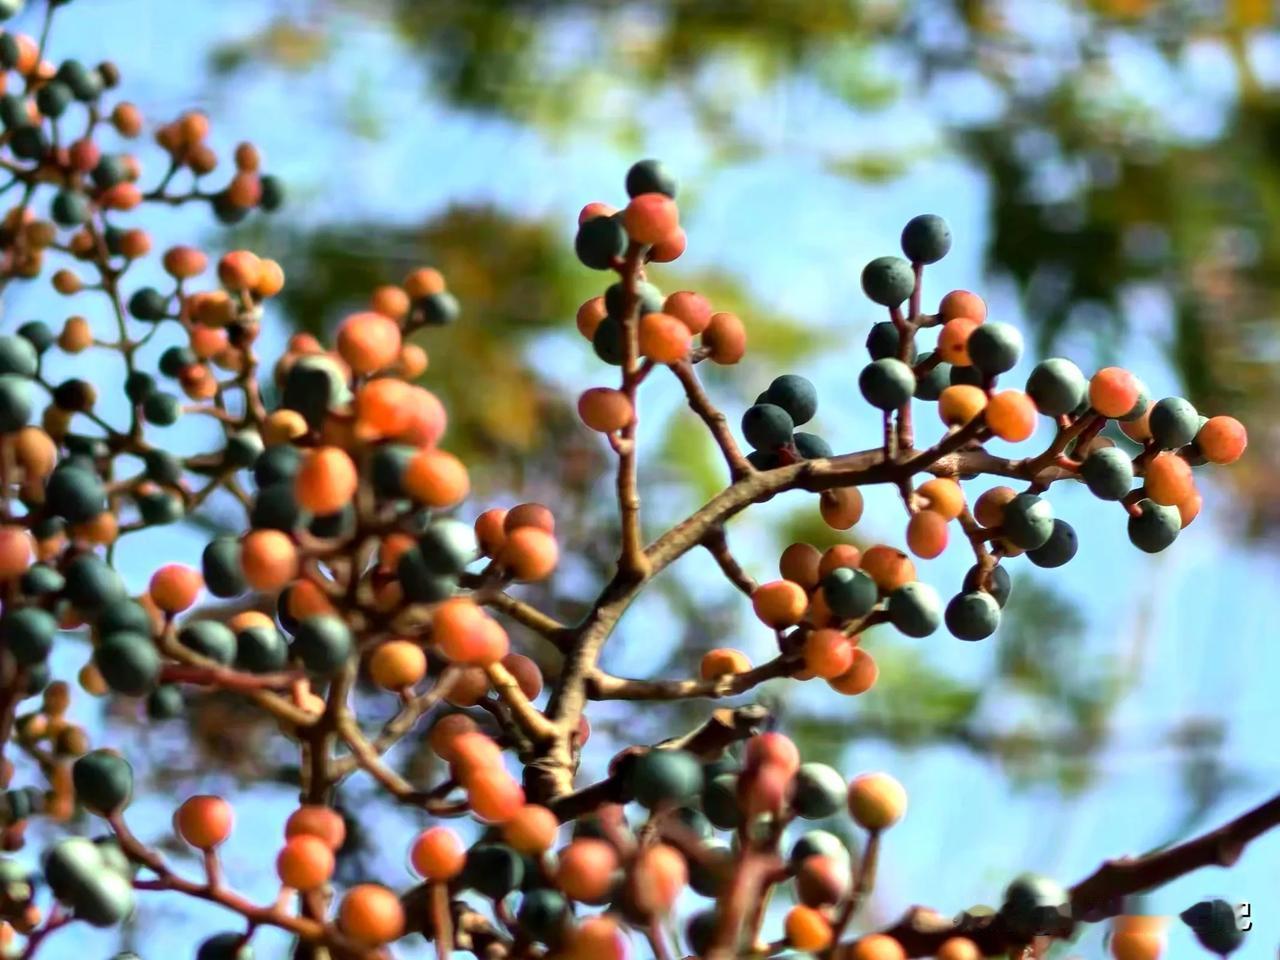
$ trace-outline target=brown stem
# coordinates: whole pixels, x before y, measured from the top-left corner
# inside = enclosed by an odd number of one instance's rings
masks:
[[[701,383],[690,361],[681,361],[670,368],[683,386],[690,406],[704,421],[720,449],[729,468],[731,481],[749,472],[753,469],[740,449],[728,425],[726,416],[714,406]]]
[[[619,575],[634,582],[642,580],[648,574],[648,563],[644,553],[640,517],[640,501],[637,478],[636,437],[639,417],[636,399],[638,383],[638,303],[637,284],[645,246],[633,241],[629,246],[621,272],[624,293],[621,320],[623,343],[622,388],[634,411],[631,419],[621,431],[617,447],[619,460],[616,485],[622,531],[622,546],[619,561]]]
[[[715,526],[702,539],[702,546],[708,550],[731,583],[748,596],[752,595],[757,587],[757,582],[742,567],[730,550],[726,534],[722,526]]]

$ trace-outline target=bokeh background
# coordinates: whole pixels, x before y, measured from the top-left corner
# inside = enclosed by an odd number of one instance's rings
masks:
[[[908,786],[911,812],[889,837],[866,925],[891,921],[913,902],[950,912],[994,901],[1015,872],[1030,868],[1074,883],[1108,856],[1141,853],[1199,832],[1271,796],[1280,780],[1275,685],[1280,676],[1276,409],[1280,391],[1280,41],[1269,0],[935,0],[279,0],[81,0],[59,14],[50,54],[121,62],[125,94],[157,121],[194,106],[207,111],[223,156],[243,137],[255,141],[291,191],[286,212],[224,231],[201,209],[145,216],[158,244],[197,241],[213,252],[245,245],[283,262],[289,279],[261,341],[272,357],[294,330],[327,331],[374,286],[425,262],[442,268],[465,307],[461,324],[423,339],[432,361],[425,380],[451,407],[448,447],[470,459],[478,492],[463,512],[535,498],[555,508],[569,556],[554,589],[533,594],[568,619],[585,609],[614,556],[608,448],[572,415],[576,392],[614,379],[573,329],[575,307],[603,284],[571,254],[577,210],[589,200],[621,203],[624,170],[639,156],[660,156],[681,176],[688,254],[650,273],[663,290],[698,288],[748,321],[749,361],[712,375],[711,392],[733,420],[777,373],[799,372],[820,384],[819,431],[840,451],[874,446],[880,427],[855,387],[867,330],[883,316],[861,296],[857,276],[869,257],[895,252],[902,223],[922,211],[946,216],[956,238],[951,256],[926,272],[926,310],[956,286],[983,293],[993,316],[1023,325],[1033,346],[1012,381],[1042,356],[1062,352],[1088,369],[1123,357],[1159,394],[1184,393],[1206,413],[1233,412],[1252,430],[1247,459],[1203,478],[1206,510],[1166,555],[1148,557],[1127,544],[1123,512],[1076,489],[1055,490],[1059,510],[1082,534],[1076,561],[1051,573],[1014,560],[1015,592],[998,636],[981,644],[874,632],[864,641],[882,667],[880,685],[852,700],[812,683],[769,686],[742,699],[768,702],[809,758],[828,760],[846,774],[885,768]],[[143,838],[167,845],[174,798],[198,790],[237,794],[238,828],[225,853],[227,876],[260,901],[274,896],[273,852],[295,798],[292,759],[271,725],[235,700],[203,696],[180,722],[144,725],[134,703],[79,702],[76,715],[101,740],[141,756],[149,789],[129,814]],[[705,558],[695,554],[662,577],[625,619],[604,660],[614,673],[687,676],[708,647],[733,644],[763,658],[771,639]],[[670,377],[645,383],[640,438],[646,532],[652,537],[695,508],[725,480],[713,450]],[[1254,843],[1233,871],[1201,870],[1134,906],[1171,915],[1207,895],[1252,904],[1254,927],[1238,957],[1275,957],[1280,939],[1280,835]],[[40,956],[95,958],[128,946],[147,959],[189,956],[203,935],[235,926],[235,918],[180,898],[149,895],[118,941],[69,929],[50,938]],[[352,827],[339,876],[409,882],[403,851],[423,818],[380,802],[369,781],[356,776],[339,793]],[[773,577],[779,550],[795,538],[830,544],[812,498],[792,493],[733,521],[728,536],[756,577]],[[596,778],[623,742],[652,742],[696,725],[711,708],[706,702],[648,707],[596,704],[582,783]],[[116,563],[138,590],[158,559],[194,562],[210,530],[237,517],[216,507],[208,522],[143,535],[121,544]],[[102,308],[29,285],[6,296],[6,323]],[[895,498],[873,495],[854,539],[900,543],[905,520]],[[923,572],[946,596],[955,591],[971,558],[959,543]],[[412,778],[431,783],[440,773],[428,750],[411,741],[393,756]],[[1095,927],[1054,956],[1104,957],[1104,927]],[[213,439],[186,421],[164,434],[171,449],[197,449]],[[555,673],[556,654],[516,628],[517,645]],[[96,384],[119,382],[110,357],[83,357]],[[70,678],[89,650],[64,642],[55,664]],[[254,940],[260,957],[286,957],[288,942],[265,931]],[[364,691],[364,714],[379,722],[395,704]],[[1171,957],[1200,949],[1175,921]],[[103,415],[123,414],[104,386]],[[421,940],[396,955],[426,956]],[[34,8],[16,22],[35,30]]]

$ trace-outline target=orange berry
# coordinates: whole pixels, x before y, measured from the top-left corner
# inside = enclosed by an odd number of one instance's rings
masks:
[[[594,297],[584,302],[579,308],[576,315],[576,325],[579,332],[588,340],[593,340],[597,329],[607,314],[603,297]]]
[[[618,855],[613,847],[602,839],[582,838],[575,840],[560,852],[556,872],[556,886],[571,899],[586,903],[597,903],[603,901],[612,890],[614,873],[619,865]]]
[[[407,443],[421,446],[434,446],[444,434],[447,424],[447,417],[444,407],[435,395],[420,387],[411,387],[404,399],[407,406],[408,421],[406,428],[396,435]]]
[[[981,951],[973,941],[966,937],[957,936],[948,939],[941,944],[936,955],[936,960],[982,960]]]
[[[1201,495],[1197,492],[1193,491],[1191,495],[1177,504],[1181,520],[1181,528],[1186,528],[1199,515],[1203,503]]]
[[[688,356],[692,342],[692,335],[687,327],[681,320],[664,313],[648,313],[641,318],[638,331],[639,354],[657,363],[674,364]]]
[[[941,299],[939,310],[939,314],[947,321],[960,317],[970,318],[980,323],[987,318],[987,307],[982,298],[975,294],[964,290],[956,290],[950,292]]]
[[[529,582],[544,580],[554,571],[558,563],[558,546],[553,535],[538,527],[526,526],[509,531],[496,560],[518,581]]]
[[[907,527],[906,540],[911,552],[924,559],[933,559],[940,555],[946,548],[949,533],[947,519],[940,514],[930,510],[922,510],[912,515]]]
[[[583,391],[578,401],[578,413],[584,424],[593,430],[604,433],[610,433],[621,429],[631,423],[634,416],[634,410],[631,402],[623,391],[610,388],[596,387]]]
[[[193,605],[203,585],[203,578],[199,572],[189,567],[178,564],[168,564],[156,571],[151,578],[149,586],[150,596],[159,609],[167,613],[177,613],[187,609]]]
[[[126,231],[121,240],[121,252],[128,260],[136,260],[146,256],[150,251],[152,243],[150,236],[146,231],[139,228],[135,228]]]
[[[550,533],[555,533],[555,519],[550,509],[539,503],[528,502],[520,504],[508,510],[504,522],[504,528],[507,534],[520,527],[533,526]]]
[[[939,395],[938,410],[943,423],[949,426],[964,426],[982,413],[988,402],[987,394],[979,387],[968,384],[947,386]]]
[[[432,750],[446,762],[454,762],[453,740],[464,733],[474,733],[478,729],[475,721],[463,713],[450,713],[442,716],[434,722],[428,735],[428,742]]]
[[[607,217],[612,216],[617,212],[615,208],[602,202],[596,201],[585,204],[581,210],[578,217],[578,224],[581,225],[590,220],[599,217]]]
[[[824,551],[818,569],[819,577],[824,577],[833,570],[842,567],[859,567],[861,562],[862,552],[857,546],[849,544],[836,544]]]
[[[177,279],[187,279],[197,276],[207,268],[208,258],[202,251],[190,246],[175,246],[166,251],[163,260],[164,269],[172,276]]]
[[[376,648],[370,658],[369,665],[370,676],[376,684],[384,689],[395,691],[406,689],[415,685],[425,676],[427,665],[426,655],[418,645],[409,640],[390,640]]]
[[[569,932],[568,953],[562,960],[625,960],[629,953],[619,930],[617,921],[607,914],[598,914],[584,919],[579,926]]]
[[[1194,479],[1191,467],[1183,458],[1172,452],[1162,452],[1148,462],[1145,472],[1145,488],[1148,496],[1157,503],[1168,506],[1175,506],[1195,494]]]
[[[396,321],[378,312],[366,311],[349,315],[338,328],[337,341],[338,351],[356,374],[372,373],[392,365],[398,358],[401,347],[401,330]]]
[[[462,501],[470,492],[469,474],[464,464],[453,454],[433,448],[421,449],[409,462],[402,477],[402,486],[409,495],[419,502],[434,508],[444,508],[451,507]]]
[[[528,657],[517,653],[510,653],[500,659],[502,664],[513,676],[525,697],[531,700],[535,699],[541,694],[543,687],[543,678],[541,670],[535,661]]]
[[[398,896],[391,890],[376,884],[361,884],[350,889],[342,899],[338,915],[339,927],[352,938],[362,943],[375,946],[391,942],[403,934],[405,921],[404,912]]]
[[[260,298],[266,299],[276,296],[283,288],[285,284],[285,277],[282,266],[274,259],[262,259],[261,268],[257,282],[253,288],[253,292]]]
[[[702,656],[700,663],[700,675],[702,679],[709,680],[728,675],[734,675],[747,672],[751,669],[751,663],[746,654],[739,650],[728,648],[718,648],[709,651]]]
[[[831,688],[844,695],[853,696],[861,694],[872,688],[878,679],[878,667],[871,655],[855,645],[852,664],[846,672],[828,681]]]
[[[664,263],[673,261],[679,258],[687,247],[687,234],[682,228],[678,228],[663,240],[653,245],[649,250],[648,257],[651,262]]]
[[[398,361],[400,374],[407,380],[414,380],[421,376],[429,367],[429,358],[427,352],[417,344],[406,343],[402,345]]]
[[[358,435],[370,440],[399,437],[410,428],[411,412],[408,405],[414,387],[398,379],[378,378],[361,385],[355,395],[355,410]]]
[[[278,875],[283,885],[301,892],[308,892],[318,889],[328,882],[333,873],[335,865],[334,852],[324,840],[315,836],[301,834],[289,838],[278,855],[276,865]]]
[[[980,325],[980,321],[967,317],[959,317],[948,321],[943,326],[939,335],[937,346],[937,353],[940,359],[955,366],[966,367],[972,363],[968,350],[968,340],[973,331]]]
[[[803,587],[788,580],[778,580],[763,584],[756,588],[751,597],[753,608],[757,616],[765,625],[778,629],[796,625],[803,617],[808,605],[808,597]]]
[[[294,491],[299,504],[306,510],[317,515],[330,515],[338,512],[354,498],[359,480],[355,464],[347,453],[337,446],[319,447],[305,455],[294,481]]]
[[[726,365],[736,364],[745,356],[747,343],[746,331],[742,321],[734,314],[726,312],[714,313],[701,336],[701,343],[708,351],[708,358],[717,364]]]
[[[877,584],[884,593],[890,593],[909,582],[916,580],[916,572],[914,564],[910,557],[902,551],[887,545],[875,545],[862,552],[861,567]]]
[[[411,847],[410,858],[413,868],[426,879],[437,881],[451,880],[461,872],[465,864],[466,850],[457,833],[448,827],[436,826],[423,831],[415,840]]]
[[[657,244],[669,238],[679,227],[679,214],[677,205],[671,198],[659,193],[647,193],[632,198],[623,212],[623,225],[633,242],[649,245]]]
[[[906,960],[907,955],[899,941],[887,935],[881,934],[871,934],[861,938],[855,942],[849,956],[849,960]]]
[[[444,277],[437,269],[425,267],[413,271],[407,275],[402,285],[410,297],[415,300],[421,299],[444,291],[446,287]]]
[[[91,326],[83,316],[74,315],[68,318],[63,327],[58,339],[58,345],[64,351],[71,354],[77,354],[89,348],[93,343],[93,334]]]
[[[489,681],[485,669],[469,666],[461,669],[445,696],[446,701],[455,706],[464,708],[475,706],[485,698],[489,690]]]
[[[691,334],[701,334],[709,325],[712,315],[712,307],[707,298],[693,291],[679,291],[667,296],[663,306],[663,313],[676,317],[686,326]]]
[[[1116,418],[1128,414],[1139,401],[1141,386],[1132,373],[1119,367],[1108,367],[1099,371],[1091,378],[1089,386],[1089,398],[1092,408],[1105,417]]]
[[[262,263],[258,256],[248,250],[237,250],[225,254],[221,259],[218,266],[218,276],[224,286],[232,290],[246,289],[251,290],[256,287],[261,275]]]
[[[765,766],[775,766],[782,770],[789,779],[800,767],[800,755],[796,744],[786,735],[776,732],[769,732],[752,736],[746,743],[745,754],[745,767],[749,769],[758,769]]]
[[[927,509],[939,514],[949,521],[958,518],[963,512],[965,505],[965,496],[962,488],[956,480],[949,478],[934,478],[922,484],[916,491],[926,502]]]
[[[517,851],[526,855],[537,855],[549,850],[555,842],[560,822],[548,808],[534,804],[526,804],[509,820],[503,826],[503,835],[509,845]]]
[[[242,540],[241,565],[247,581],[255,589],[265,591],[280,590],[297,576],[298,566],[297,549],[290,538],[281,531],[265,529],[251,531]]]
[[[986,423],[998,438],[1011,442],[1021,442],[1029,438],[1035,431],[1038,418],[1038,411],[1032,399],[1024,392],[1017,390],[1007,390],[997,393],[989,399],[986,408]]]
[[[683,855],[673,847],[664,843],[658,843],[641,851],[636,858],[633,869],[636,903],[643,910],[659,913],[668,912],[688,883],[688,867]]]
[[[779,571],[783,578],[799,584],[810,591],[817,587],[821,577],[819,572],[823,553],[809,543],[793,543],[782,552],[779,562]]]
[[[114,107],[111,114],[111,123],[122,136],[129,138],[137,137],[142,130],[143,120],[140,110],[132,103],[121,102]]]
[[[524,791],[519,784],[506,770],[499,767],[492,767],[473,771],[465,782],[469,803],[474,814],[480,819],[489,823],[498,824],[504,823],[513,817],[525,803]]]
[[[0,580],[9,580],[23,574],[31,566],[33,545],[30,534],[24,528],[13,526],[2,526],[0,530]]]
[[[234,162],[238,170],[246,172],[256,172],[260,167],[261,159],[258,149],[250,142],[241,142],[236,147],[234,153]]]
[[[233,812],[229,803],[220,797],[204,795],[191,796],[179,806],[174,817],[175,830],[190,845],[202,850],[211,850],[225,841],[231,832],[233,820]]]
[[[1196,444],[1206,459],[1215,464],[1229,464],[1240,458],[1247,447],[1247,432],[1244,426],[1233,417],[1220,415],[1208,419],[1200,429],[1195,439]]]
[[[303,805],[293,812],[286,822],[285,831],[286,839],[304,835],[320,838],[332,850],[340,849],[345,842],[346,834],[345,822],[339,813],[328,807],[320,805]]]
[[[907,803],[906,791],[896,779],[885,773],[867,773],[855,777],[850,783],[848,793],[848,804],[850,815],[865,829],[872,831],[884,830],[899,822],[905,814]]]
[[[822,913],[815,909],[804,905],[797,905],[788,912],[784,922],[785,933],[790,944],[798,950],[815,953],[826,949],[832,941],[833,929]]]
[[[1007,486],[997,486],[986,491],[980,495],[975,503],[974,512],[975,519],[984,527],[996,527],[1002,524],[1004,509],[1009,502],[1017,496],[1017,491]]]
[[[805,639],[804,650],[804,659],[807,669],[815,676],[825,679],[833,679],[846,673],[852,667],[854,656],[854,647],[848,638],[841,631],[832,629],[819,629],[809,632]]]
[[[857,487],[845,487],[826,490],[819,495],[820,514],[825,523],[834,530],[846,530],[857,524],[863,515],[864,507],[863,495]]]
[[[504,520],[508,512],[504,509],[498,508],[492,508],[485,511],[478,516],[474,525],[477,540],[484,555],[491,557],[496,556],[505,540]]]

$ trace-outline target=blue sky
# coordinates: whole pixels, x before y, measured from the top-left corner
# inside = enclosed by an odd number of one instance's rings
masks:
[[[871,918],[888,920],[916,901],[948,912],[993,899],[1017,868],[1039,869],[1070,883],[1109,856],[1138,853],[1164,840],[1183,808],[1175,754],[1145,745],[1189,714],[1223,718],[1229,725],[1229,761],[1242,780],[1200,830],[1270,797],[1280,772],[1272,747],[1278,707],[1264,678],[1278,676],[1280,657],[1270,629],[1280,615],[1275,557],[1241,547],[1234,538],[1227,492],[1207,484],[1205,513],[1167,554],[1149,558],[1128,545],[1122,514],[1076,489],[1055,492],[1057,510],[1081,531],[1080,555],[1054,577],[1090,625],[1079,656],[1140,645],[1142,680],[1114,717],[1115,739],[1093,788],[1067,801],[1049,789],[1013,790],[997,768],[942,747],[902,754],[875,744],[850,746],[841,772],[885,768],[904,782],[912,799],[909,816],[889,837]],[[620,200],[622,175],[631,159],[582,134],[554,144],[520,125],[465,116],[423,99],[420,72],[378,28],[350,17],[337,58],[319,72],[243,77],[232,89],[207,82],[203,55],[216,39],[240,35],[271,15],[271,6],[244,2],[165,4],[137,0],[75,3],[55,37],[53,54],[97,61],[110,50],[125,68],[125,95],[157,119],[194,105],[209,110],[224,156],[241,137],[253,140],[299,199],[287,214],[313,223],[350,215],[396,216],[418,222],[455,201],[491,201],[524,215],[558,217],[568,244],[575,212],[588,199]],[[901,224],[920,211],[944,215],[957,238],[952,255],[928,273],[929,297],[959,286],[983,290],[996,318],[1021,321],[1008,285],[981,275],[986,187],[979,174],[939,149],[890,184],[866,185],[824,174],[816,151],[859,143],[934,144],[942,138],[935,118],[960,108],[959,98],[914,102],[871,117],[855,117],[800,83],[765,92],[745,106],[772,148],[763,160],[720,167],[680,117],[649,132],[644,152],[666,158],[685,178],[696,200],[684,209],[691,267],[722,265],[744,278],[765,302],[839,334],[844,347],[796,368],[819,383],[821,432],[840,450],[874,446],[878,428],[856,395],[864,331],[880,317],[860,295],[857,275],[867,258],[894,251]],[[1238,957],[1273,956],[1280,933],[1275,892],[1280,881],[1280,836],[1254,843],[1234,871],[1205,870],[1159,891],[1151,909],[1174,913],[1206,894],[1253,902],[1256,928]],[[291,804],[285,794],[262,789],[239,802],[241,825],[226,850],[227,876],[247,893],[265,901],[275,893],[269,858]],[[1190,102],[1187,131],[1212,129],[1220,73],[1209,50],[1181,77],[1134,54],[1125,58],[1125,77],[1162,105]],[[143,958],[182,956],[203,934],[232,926],[235,918],[169,897],[144,901]],[[1161,290],[1135,291],[1145,323],[1135,325],[1125,355],[1159,395],[1177,388],[1160,350],[1169,313]],[[562,349],[575,338],[566,313],[566,333],[533,351],[536,365],[567,384],[606,381],[588,351]],[[167,533],[121,551],[122,569],[138,589],[145,584],[143,557],[194,561],[201,543],[190,535]],[[388,135],[378,141],[352,142],[334,116],[347,94],[369,88]],[[939,666],[960,675],[982,675],[995,647],[954,643],[941,634],[920,643]],[[769,504],[732,528],[754,574],[772,575],[762,532],[788,505]],[[660,442],[659,428],[681,402],[668,382],[647,389],[642,447]],[[393,812],[382,825],[388,880],[400,869],[416,820]],[[865,532],[897,541],[903,521],[894,497],[869,495]],[[106,939],[68,930],[48,940],[40,956],[109,955]],[[42,291],[24,290],[5,305],[10,318],[63,317],[67,307]],[[205,237],[210,226],[203,214],[180,213],[154,224],[158,244]],[[129,817],[143,837],[167,830],[169,797],[137,804]],[[946,595],[972,560],[953,548],[923,574]],[[124,746],[127,729],[101,725],[97,705],[80,705],[81,715],[108,743]],[[1102,957],[1100,933],[1094,930],[1072,951],[1083,958]],[[644,669],[627,646],[634,618],[618,638],[620,662]],[[688,505],[658,501],[650,517],[676,520]],[[805,688],[817,708],[857,710],[857,701],[829,701]],[[58,662],[73,672],[84,653],[70,644]],[[1036,723],[1014,705],[994,722]],[[260,937],[259,956],[279,956],[281,940]],[[1194,948],[1176,929],[1170,955],[1183,956]],[[989,109],[978,90],[965,98],[965,109]],[[1094,360],[1087,348],[1072,355],[1087,369]],[[94,370],[95,382],[109,383],[112,372]],[[199,441],[172,430],[177,444]],[[1009,379],[1026,374],[1031,357]]]

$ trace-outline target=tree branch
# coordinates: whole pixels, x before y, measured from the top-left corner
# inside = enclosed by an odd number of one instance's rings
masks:
[[[670,368],[684,388],[690,408],[700,416],[709,429],[723,456],[729,469],[731,480],[735,480],[753,470],[728,426],[727,417],[712,403],[690,361],[686,360],[670,366]]]
[[[757,583],[742,567],[730,550],[725,530],[721,525],[710,529],[702,540],[702,546],[708,550],[731,583],[749,597],[756,591]]]

